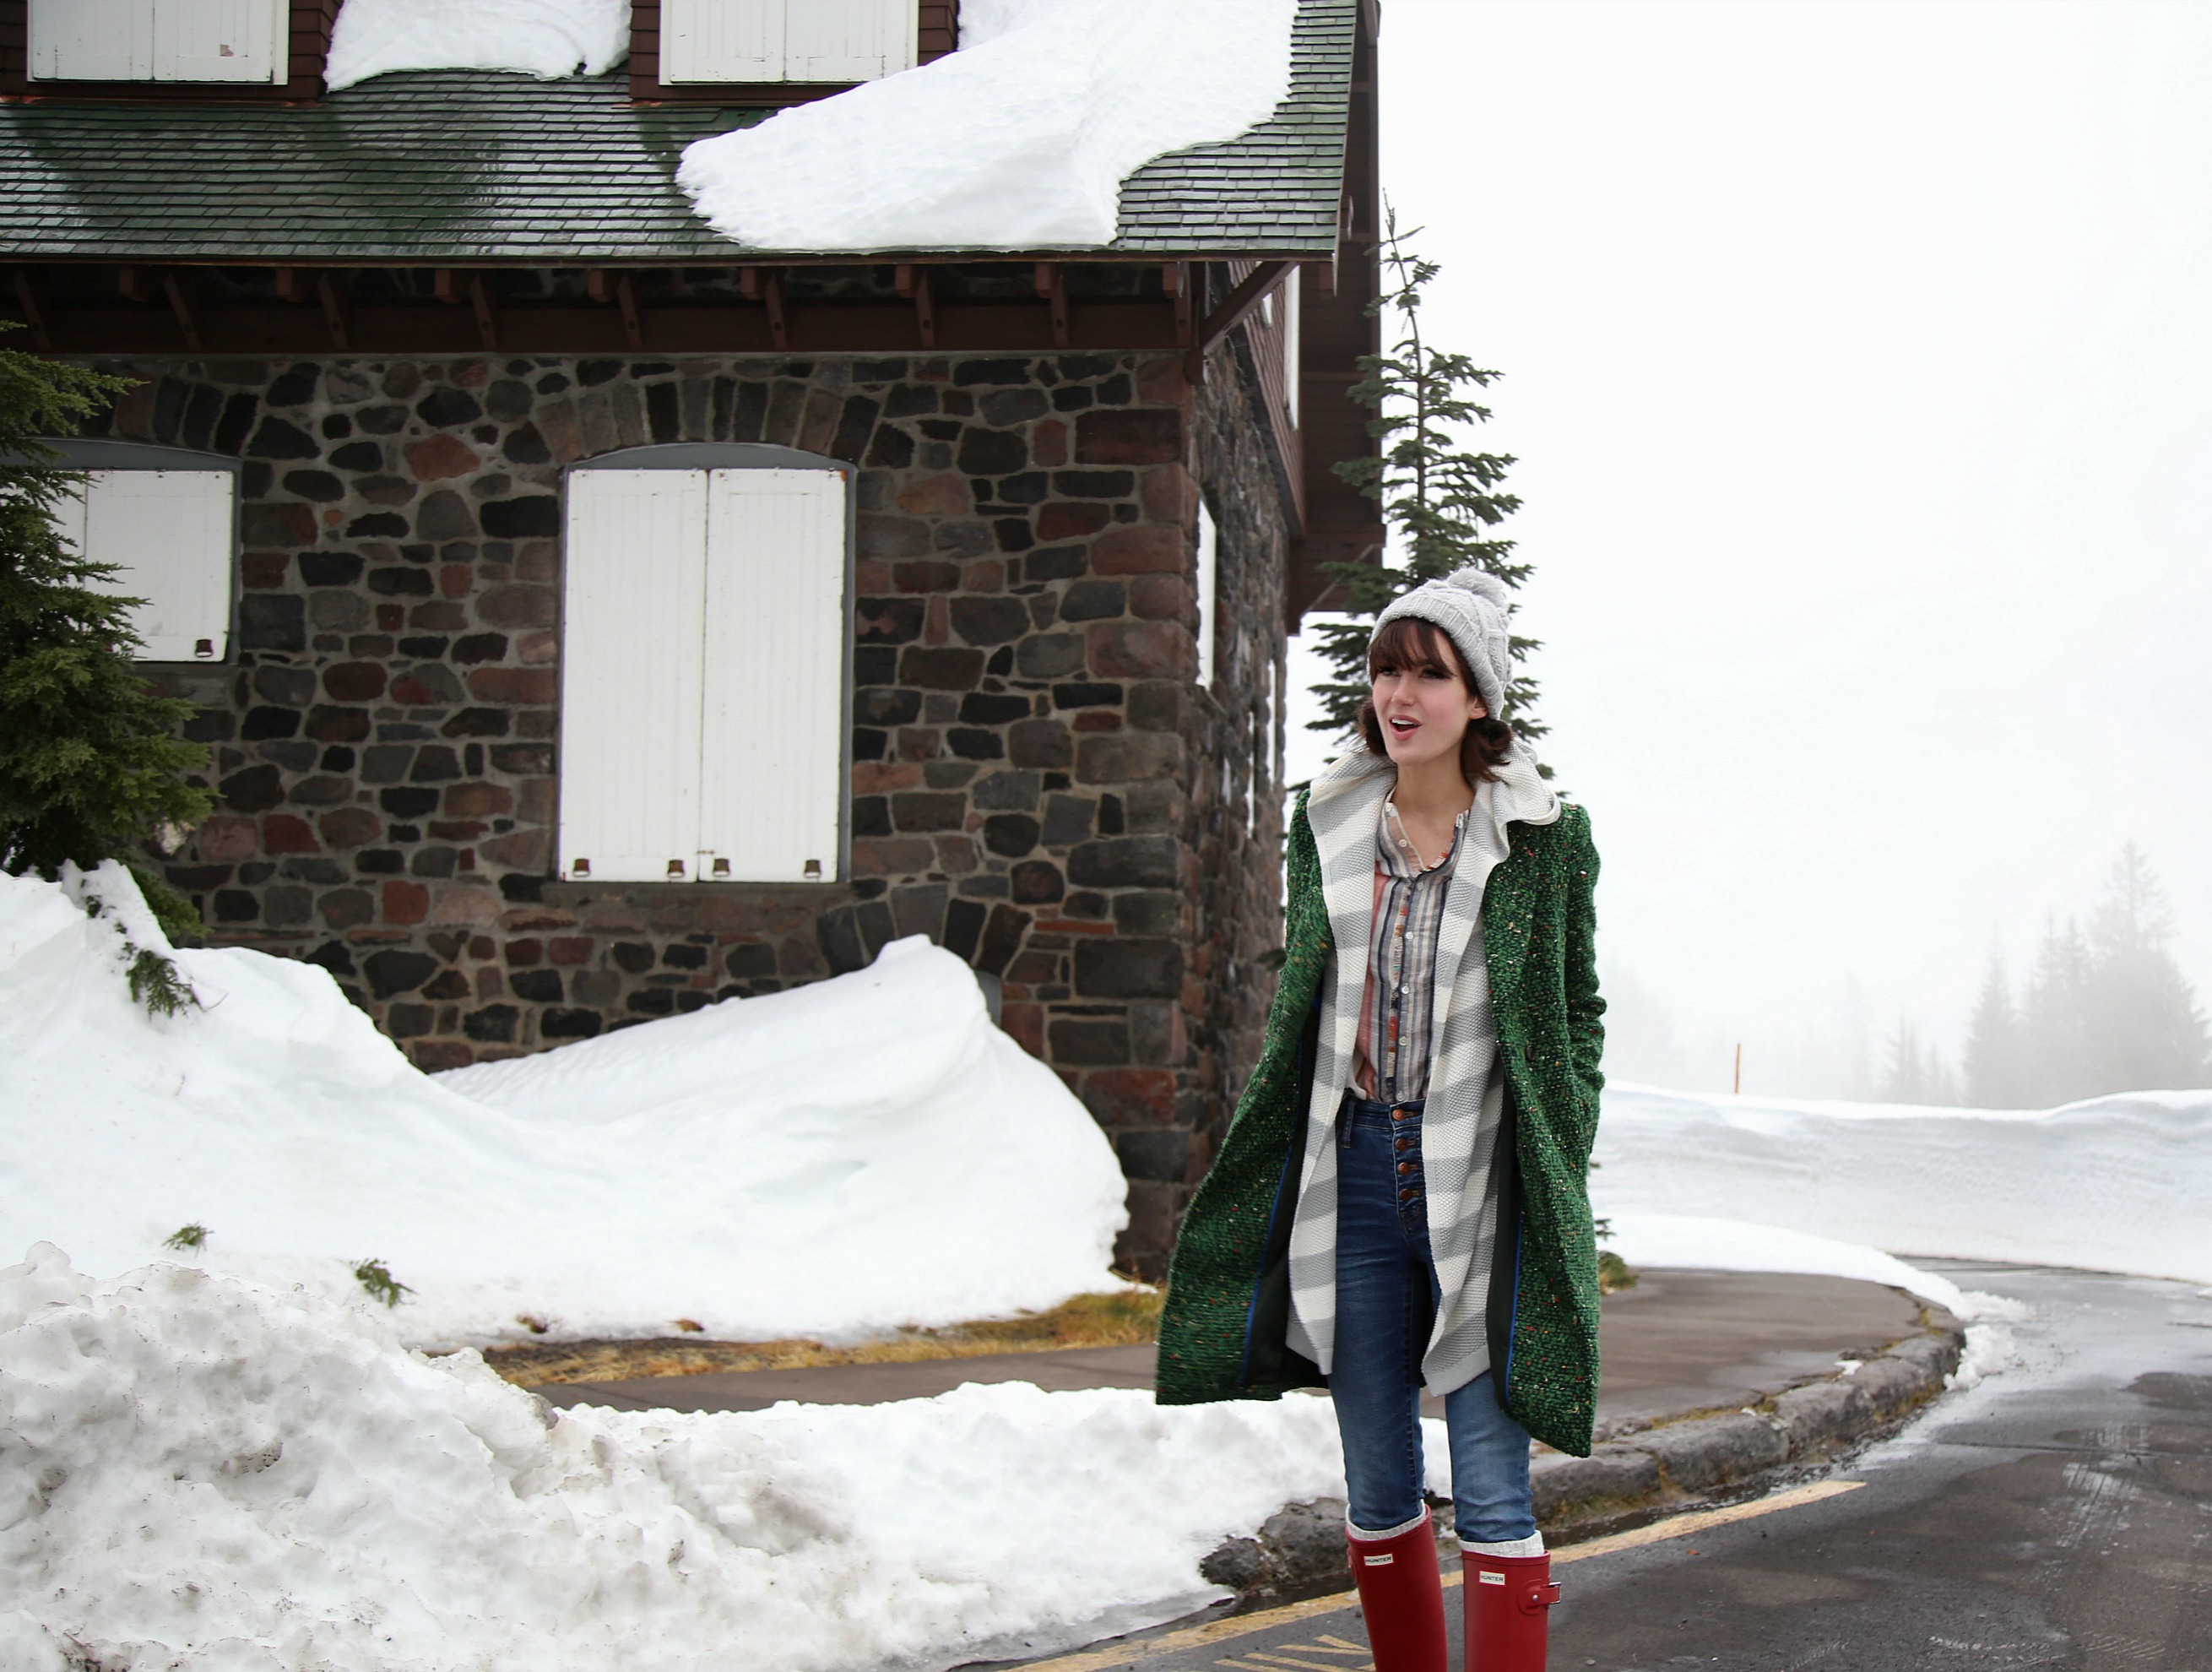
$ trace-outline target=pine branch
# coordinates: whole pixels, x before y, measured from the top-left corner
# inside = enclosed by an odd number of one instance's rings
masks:
[[[1461,438],[1492,415],[1479,396],[1499,375],[1463,355],[1432,349],[1425,339],[1421,310],[1425,289],[1442,269],[1412,248],[1419,229],[1401,232],[1393,210],[1387,213],[1382,255],[1385,286],[1368,313],[1397,321],[1397,334],[1384,353],[1363,356],[1356,362],[1363,376],[1348,394],[1370,412],[1366,430],[1380,445],[1376,454],[1336,464],[1338,477],[1377,503],[1382,521],[1395,532],[1404,567],[1339,562],[1322,566],[1352,620],[1325,623],[1319,628],[1320,652],[1334,676],[1311,687],[1322,708],[1311,730],[1347,734],[1370,690],[1364,661],[1373,619],[1396,598],[1425,581],[1476,566],[1517,589],[1533,569],[1512,556],[1514,543],[1493,532],[1522,505],[1518,496],[1502,489],[1513,457],[1468,448]],[[1512,682],[1502,716],[1525,739],[1540,738],[1547,730],[1533,713],[1538,685],[1524,677]],[[1516,637],[1516,658],[1539,648],[1536,641]]]

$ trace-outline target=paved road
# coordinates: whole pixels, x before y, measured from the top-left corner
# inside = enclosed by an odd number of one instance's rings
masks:
[[[1555,1614],[1551,1664],[1560,1672],[1705,1668],[1722,1672],[1987,1672],[2040,1666],[2082,1672],[2212,1672],[2212,1295],[2194,1286],[2083,1274],[1942,1263],[1957,1282],[2023,1300],[2034,1315],[2009,1325],[2019,1358],[2005,1372],[1943,1401],[1911,1430],[1838,1474],[1861,1486],[1814,1502],[1575,1560],[1560,1572],[1567,1599]],[[1323,1603],[1286,1616],[1213,1622],[1211,1640],[1170,1649],[1173,1631],[1079,1657],[1083,1672],[1133,1666],[1146,1672],[1261,1672],[1365,1664],[1357,1612]]]

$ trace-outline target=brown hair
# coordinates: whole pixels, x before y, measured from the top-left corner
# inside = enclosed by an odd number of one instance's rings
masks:
[[[1434,623],[1417,617],[1401,617],[1382,625],[1372,636],[1367,653],[1367,667],[1370,678],[1382,668],[1438,672],[1458,676],[1469,695],[1486,702],[1469,671],[1444,632]],[[1515,739],[1511,728],[1495,715],[1470,720],[1461,744],[1460,768],[1469,786],[1496,780]],[[1370,753],[1388,755],[1382,730],[1371,695],[1358,709],[1358,728]]]

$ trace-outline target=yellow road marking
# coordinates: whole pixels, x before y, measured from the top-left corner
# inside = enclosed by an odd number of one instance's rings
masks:
[[[1227,1643],[1302,1620],[1340,1612],[1358,1605],[1352,1592],[1336,1592],[1268,1610],[1220,1620],[1125,1646],[1088,1650],[1030,1664],[1022,1672],[1100,1672],[1135,1666],[1187,1650]],[[1552,1552],[1554,1567],[1596,1556],[1663,1541],[1708,1529],[1814,1503],[1859,1489],[1865,1481],[1829,1480],[1812,1483],[1751,1502],[1688,1513]],[[1462,1584],[1462,1573],[1455,1567],[1441,1577],[1447,1588]],[[1239,1667],[1237,1672],[1271,1672],[1270,1668]]]

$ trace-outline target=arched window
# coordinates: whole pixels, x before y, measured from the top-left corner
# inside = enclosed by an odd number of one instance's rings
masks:
[[[845,871],[853,467],[836,460],[775,447],[696,444],[629,448],[581,462],[567,472],[558,851],[560,876],[578,881],[829,882]]]
[[[223,455],[153,445],[88,440],[48,441],[69,467],[87,473],[85,487],[59,507],[64,534],[75,548],[94,562],[112,566],[116,573],[102,589],[143,600],[132,612],[132,625],[143,641],[142,660],[151,662],[209,662],[228,658],[234,614],[239,460]]]

